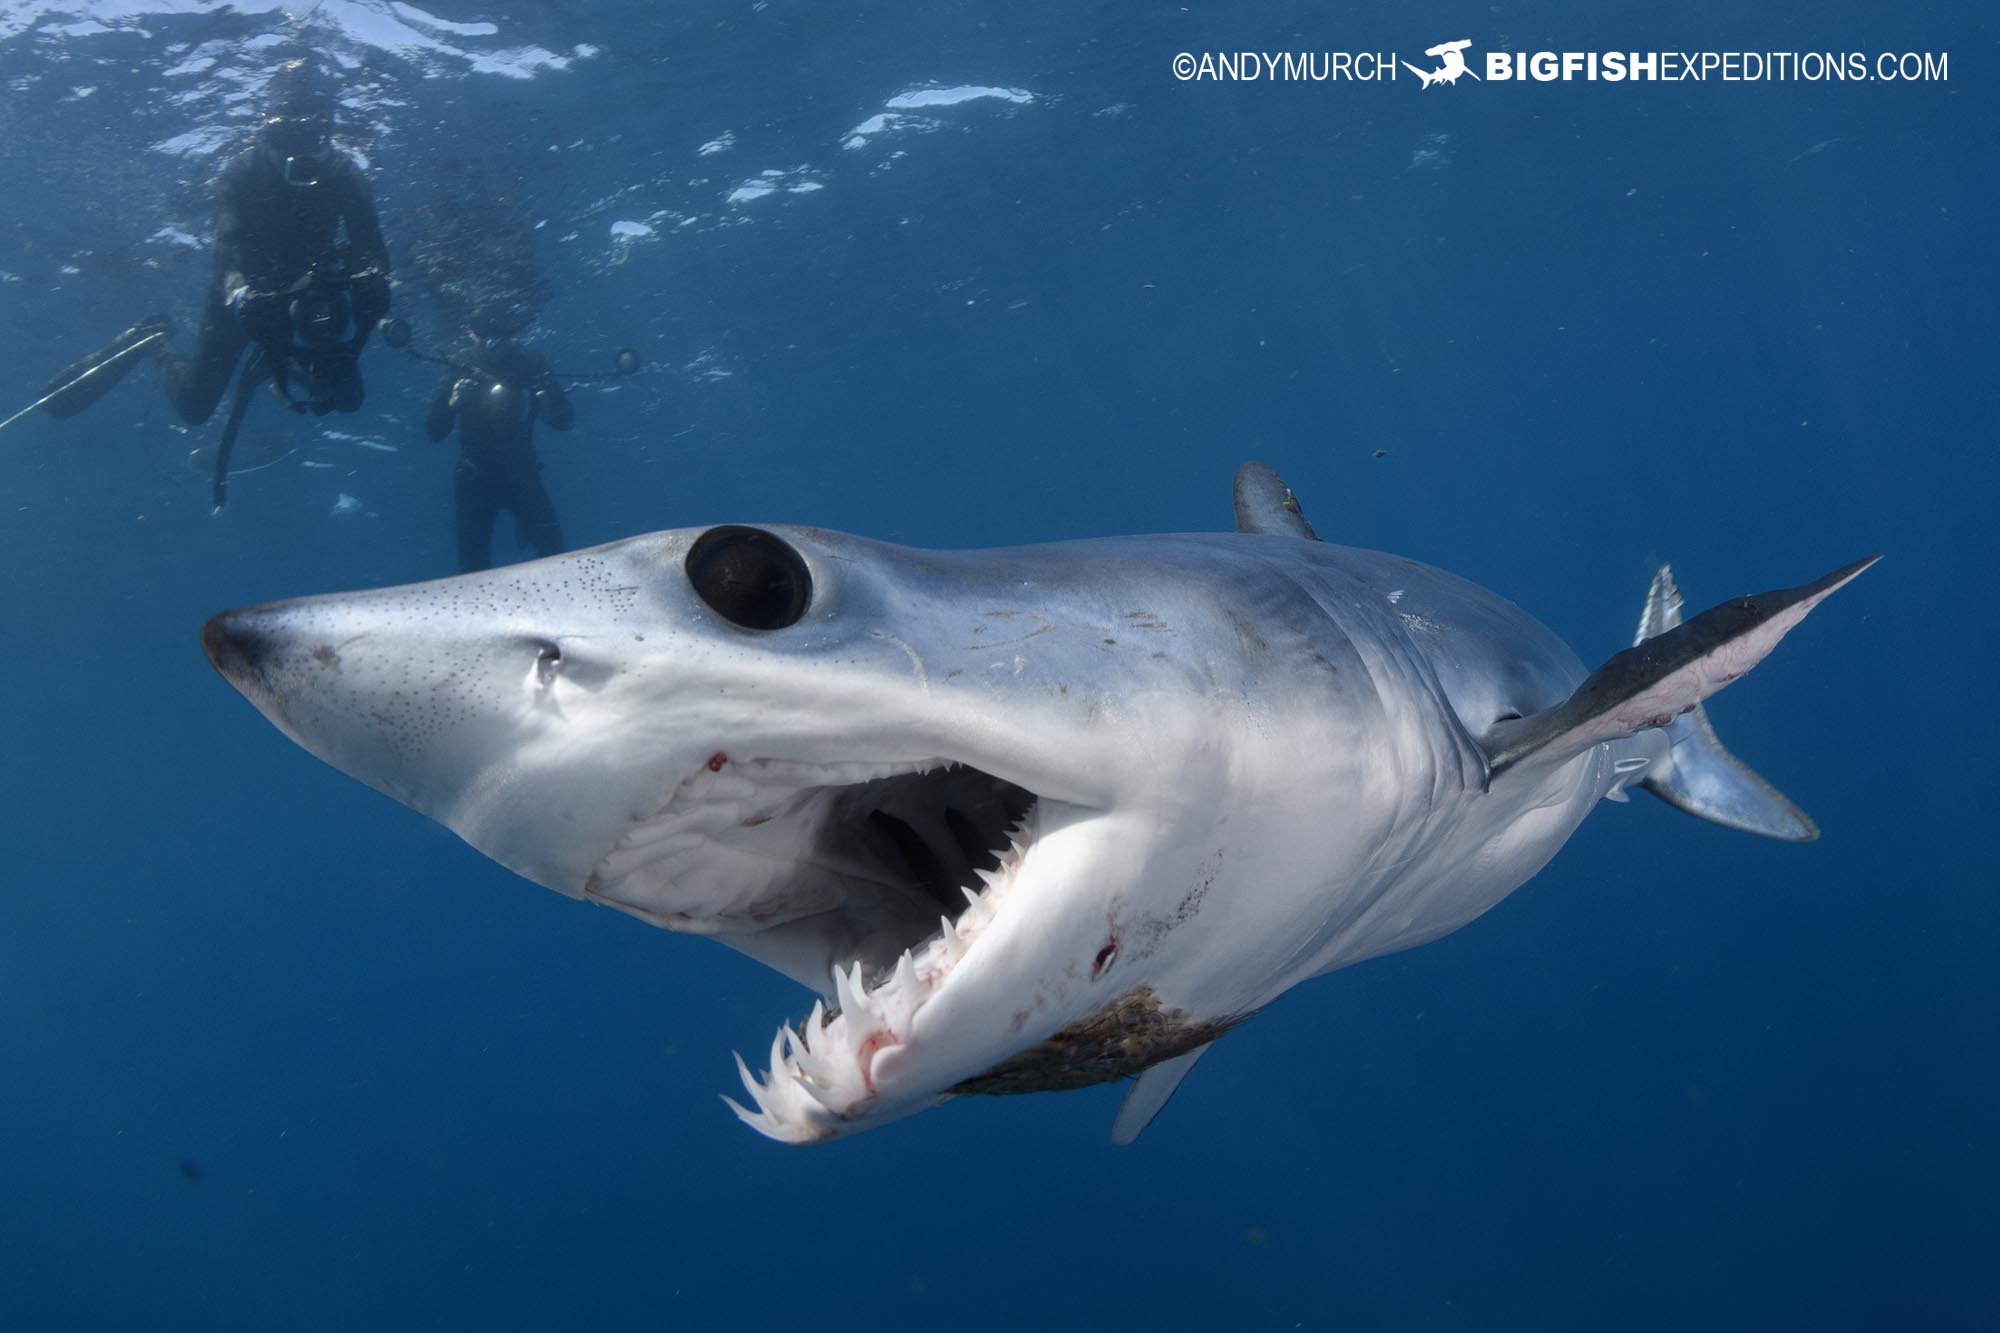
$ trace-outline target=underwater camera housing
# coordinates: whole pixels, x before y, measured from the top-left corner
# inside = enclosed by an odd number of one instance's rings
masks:
[[[288,307],[294,338],[300,346],[310,349],[322,349],[340,342],[347,333],[351,323],[350,299],[342,288],[325,285],[313,285],[294,297]]]

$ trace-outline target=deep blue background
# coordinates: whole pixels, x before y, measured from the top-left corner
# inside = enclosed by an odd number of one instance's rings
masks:
[[[1873,549],[1890,555],[1712,708],[1725,740],[1823,823],[1816,846],[1765,845],[1643,801],[1596,814],[1549,870],[1484,920],[1438,944],[1312,983],[1221,1044],[1135,1148],[1105,1143],[1119,1090],[956,1104],[854,1141],[801,1152],[750,1135],[713,1098],[801,996],[747,960],[540,892],[286,743],[206,667],[195,630],[226,605],[450,573],[449,454],[417,433],[429,372],[377,347],[364,414],[323,424],[400,450],[369,450],[259,408],[250,434],[299,449],[209,516],[199,461],[143,372],[86,417],[0,432],[0,608],[7,634],[0,946],[0,1324],[9,1328],[1162,1327],[1989,1328],[1995,1318],[1996,926],[1993,842],[1994,147],[1990,27],[1962,6],[1817,5],[1752,19],[1731,4],[1426,7],[809,4],[449,5],[436,12],[501,32],[448,39],[464,51],[600,49],[524,81],[358,35],[396,27],[385,7],[329,4],[308,40],[356,63],[354,131],[399,244],[421,204],[522,185],[552,283],[542,343],[560,365],[589,369],[629,342],[652,361],[637,380],[581,395],[578,431],[545,441],[546,474],[573,544],[726,519],[802,520],[917,544],[973,545],[1226,524],[1230,471],[1246,455],[1280,467],[1330,539],[1413,554],[1513,596],[1595,660],[1629,637],[1653,562],[1670,557],[1692,603],[1800,581]],[[0,409],[141,313],[198,302],[207,252],[148,238],[169,224],[205,239],[207,156],[157,145],[234,119],[219,74],[168,74],[194,44],[277,32],[273,15],[153,15],[137,3],[90,31],[54,4],[13,4],[0,21]],[[1178,50],[1400,50],[1462,36],[1476,48],[1949,50],[1948,84],[1217,85],[1174,81]],[[1034,102],[971,101],[847,150],[847,133],[913,87],[1021,88]],[[728,193],[767,168],[824,188],[729,204]],[[398,306],[441,337],[419,285]],[[619,243],[610,224],[651,219],[653,237]]]

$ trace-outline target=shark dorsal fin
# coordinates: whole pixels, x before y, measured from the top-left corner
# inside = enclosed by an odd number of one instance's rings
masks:
[[[1531,716],[1497,723],[1480,742],[1487,755],[1490,780],[1524,761],[1559,762],[1599,744],[1654,727],[1664,727],[1757,665],[1815,606],[1881,558],[1871,555],[1803,586],[1735,599],[1669,628],[1666,623],[1679,613],[1668,610],[1670,583],[1654,586],[1659,606],[1649,603],[1640,632],[1659,626],[1659,631],[1609,658],[1561,704]]]
[[[1663,562],[1657,568],[1650,585],[1633,641],[1634,647],[1682,624],[1683,599],[1673,578],[1670,566]]]
[[[1112,1141],[1119,1146],[1131,1144],[1167,1104],[1185,1076],[1214,1042],[1208,1042],[1144,1070],[1127,1093],[1114,1122],[1112,1133]]]
[[[1233,494],[1236,525],[1239,532],[1293,537],[1316,541],[1321,540],[1306,518],[1294,492],[1270,467],[1253,461],[1247,461],[1239,467],[1234,480]]]

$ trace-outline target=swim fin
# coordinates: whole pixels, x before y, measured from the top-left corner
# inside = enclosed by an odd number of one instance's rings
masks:
[[[109,344],[64,368],[44,386],[37,402],[50,417],[67,418],[78,414],[109,393],[141,358],[141,351],[155,350],[166,341],[171,325],[165,316],[154,316],[121,332]]]

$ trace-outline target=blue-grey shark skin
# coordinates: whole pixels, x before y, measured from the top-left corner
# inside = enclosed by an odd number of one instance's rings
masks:
[[[1252,532],[1099,539],[987,551],[917,551],[814,528],[765,526],[809,571],[812,597],[796,624],[752,630],[720,616],[690,580],[688,553],[707,528],[665,532],[477,575],[226,612],[203,635],[214,662],[286,734],[328,762],[444,824],[527,879],[682,932],[711,935],[819,990],[827,1003],[779,1034],[744,1120],[794,1143],[836,1137],[934,1105],[956,1092],[1071,1087],[1162,1067],[1117,1131],[1131,1138],[1206,1044],[1307,977],[1434,939],[1477,917],[1542,868],[1602,796],[1618,794],[1669,749],[1657,728],[1490,775],[1481,735],[1559,707],[1587,672],[1557,636],[1504,598],[1420,562],[1315,542],[1291,503]]]

